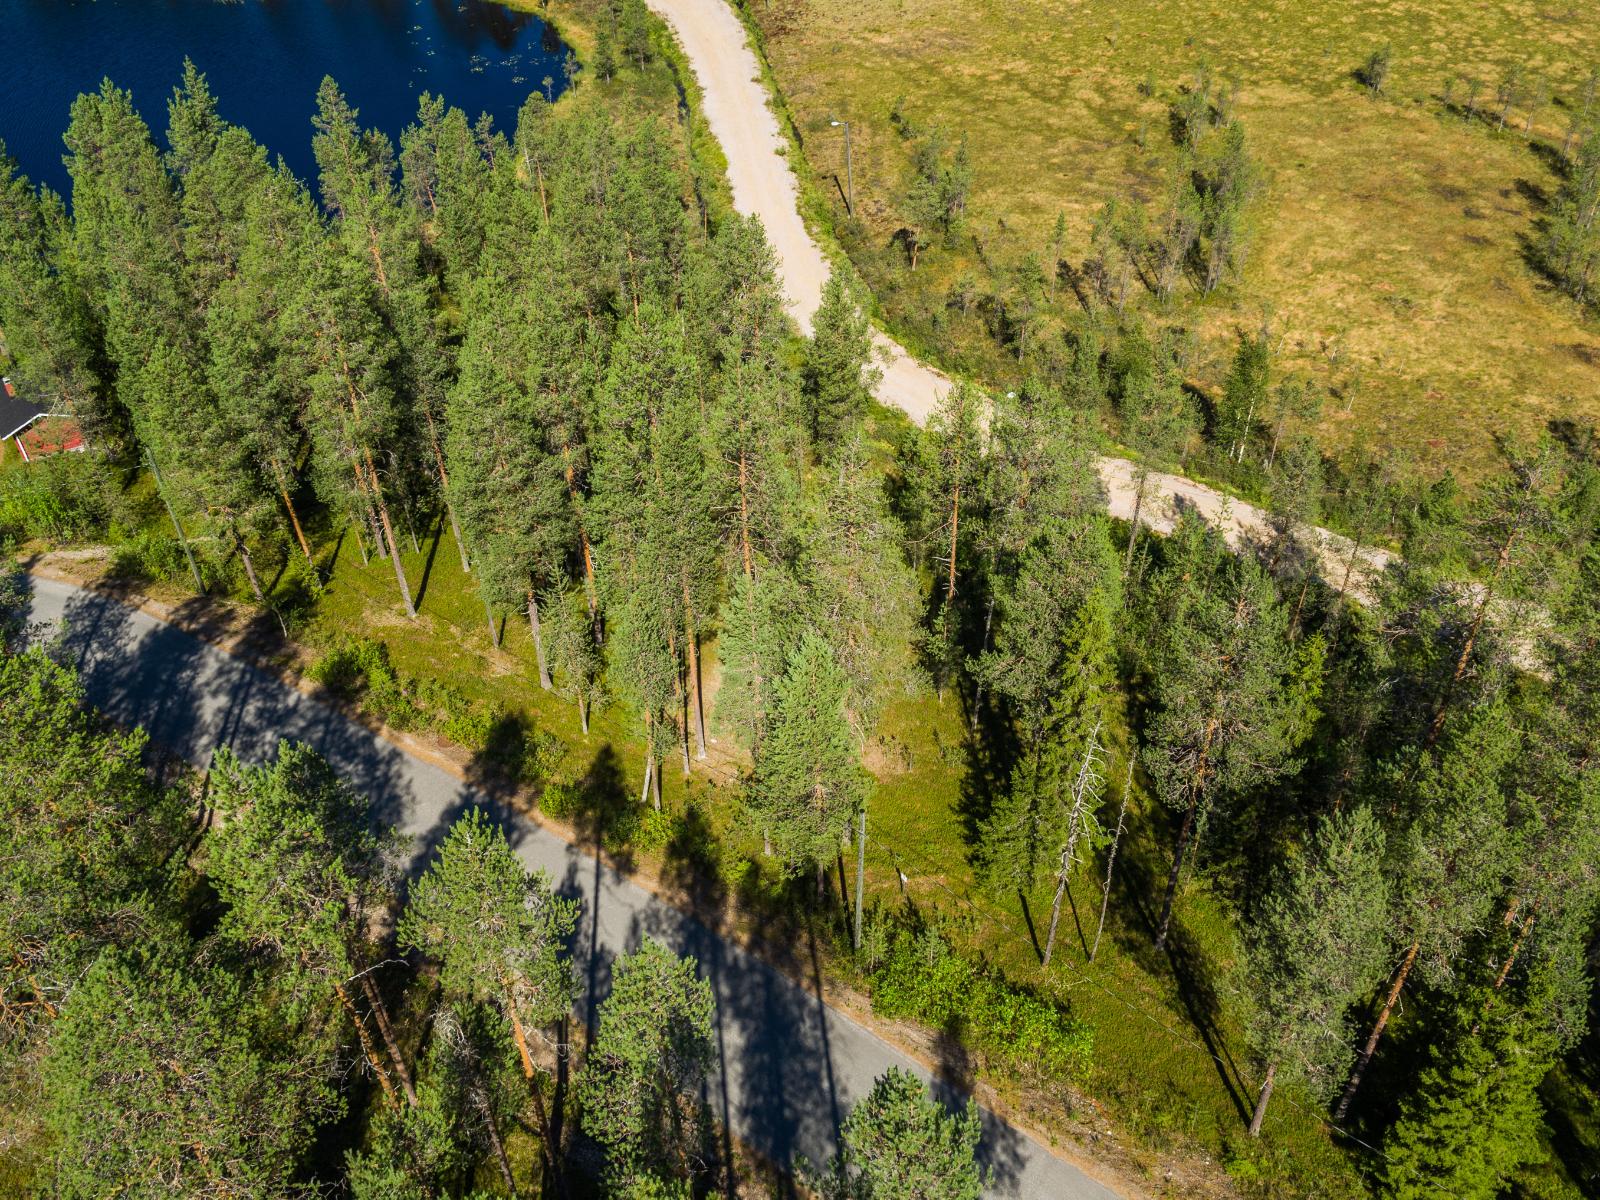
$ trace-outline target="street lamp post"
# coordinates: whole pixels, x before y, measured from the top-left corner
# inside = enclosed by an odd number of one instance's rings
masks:
[[[847,180],[846,201],[848,214],[853,218],[853,172],[850,125],[849,121],[831,120],[830,124],[833,128],[842,126],[844,131]]]

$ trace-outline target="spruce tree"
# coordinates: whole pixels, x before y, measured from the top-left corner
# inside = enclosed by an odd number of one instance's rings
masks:
[[[1087,594],[1065,630],[1058,635],[1054,662],[1034,664],[1047,671],[1043,694],[1035,697],[1020,729],[1023,752],[1012,771],[1006,795],[1001,798],[980,831],[979,860],[989,880],[1026,893],[1048,872],[1054,886],[1051,915],[1043,956],[1046,966],[1053,956],[1063,899],[1074,866],[1099,843],[1101,832],[1098,811],[1105,762],[1101,734],[1114,677],[1114,639],[1112,617],[1119,604],[1113,580],[1107,578]]]
[[[798,576],[808,583],[807,615],[830,642],[848,683],[847,713],[859,742],[867,740],[888,697],[913,685],[915,678],[906,650],[918,637],[919,587],[903,552],[904,532],[888,505],[883,480],[870,467],[866,448],[859,434],[842,448],[826,471],[810,504],[803,536],[803,563]]]
[[[812,323],[811,337],[805,348],[801,372],[812,437],[820,453],[825,453],[844,440],[855,422],[864,415],[881,373],[872,363],[872,328],[844,273],[836,271],[830,275]]]
[[[723,611],[717,650],[723,664],[723,675],[717,698],[717,715],[722,722],[737,733],[742,744],[754,754],[769,723],[782,674],[802,635],[805,601],[799,584],[785,568],[775,566],[764,568],[759,575],[737,575]]]
[[[819,895],[827,865],[838,854],[852,818],[869,798],[871,781],[859,763],[844,709],[848,683],[827,641],[809,631],[803,635],[774,691],[770,716],[760,742],[746,791],[749,803],[788,870],[815,869]]]
[[[577,705],[583,735],[588,736],[591,714],[605,699],[600,651],[594,643],[593,628],[582,592],[570,589],[566,592],[549,592],[541,604],[547,637],[547,653],[555,691]]]
[[[1555,1057],[1555,1047],[1538,1014],[1499,1010],[1480,1017],[1481,996],[1473,991],[1457,1011],[1444,1017],[1445,1034],[1433,1040],[1427,1063],[1384,1141],[1380,1194],[1393,1200],[1420,1200],[1443,1193],[1466,1200],[1490,1200],[1502,1194],[1520,1167],[1545,1157],[1542,1136],[1544,1113],[1538,1090]]]

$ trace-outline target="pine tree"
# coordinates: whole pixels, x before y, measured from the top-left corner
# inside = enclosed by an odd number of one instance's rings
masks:
[[[1391,806],[1401,802],[1399,829],[1389,835],[1386,871],[1394,887],[1387,932],[1391,947],[1399,954],[1372,1027],[1359,1052],[1334,1114],[1343,1120],[1409,977],[1418,967],[1427,981],[1439,987],[1451,980],[1469,938],[1480,930],[1495,904],[1508,863],[1505,782],[1521,746],[1519,733],[1503,706],[1491,704],[1461,722],[1434,754],[1410,748],[1384,767],[1376,784]]]
[[[101,721],[88,706],[83,686],[74,672],[35,648],[16,654],[0,651],[0,778],[0,858],[7,866],[0,874],[0,1031],[21,1039],[47,1018],[55,1019],[101,948],[124,938],[136,940],[162,921],[164,865],[188,837],[186,804],[179,790],[155,786],[141,764],[147,741],[142,731],[118,732]]]
[[[936,602],[925,653],[941,696],[952,674],[959,652],[961,596],[957,588],[961,564],[968,558],[963,549],[973,541],[974,518],[983,489],[984,465],[981,426],[986,401],[977,390],[961,381],[940,402],[922,434],[919,468],[929,522],[937,531],[938,547],[934,561],[943,565],[936,578]]]
[[[841,1130],[841,1151],[829,1175],[818,1181],[827,1200],[888,1200],[892,1197],[915,1197],[919,1200],[975,1200],[983,1194],[989,1179],[977,1164],[976,1153],[982,1130],[975,1103],[969,1100],[963,1112],[950,1112],[928,1096],[926,1086],[908,1071],[893,1068],[875,1081],[872,1091],[853,1107]]]
[[[792,378],[777,362],[758,360],[738,363],[720,373],[714,405],[708,414],[707,498],[719,517],[718,523],[727,554],[747,579],[753,579],[764,563],[784,564],[796,558],[802,489],[800,469],[804,459],[805,440]]]
[[[394,372],[396,351],[393,340],[378,315],[375,291],[362,270],[342,255],[323,255],[306,263],[301,286],[284,314],[285,335],[302,370],[307,394],[306,422],[313,449],[314,478],[320,495],[359,527],[365,526],[374,545],[390,559],[406,613],[415,617],[415,606],[400,558],[383,475],[377,468],[401,424]]]
[[[715,1002],[710,984],[698,977],[693,959],[680,959],[655,940],[646,938],[637,950],[617,960],[610,994],[600,1005],[598,1029],[578,1077],[577,1090],[585,1131],[606,1148],[616,1185],[624,1189],[640,1175],[659,1174],[671,1180],[691,1181],[696,1171],[698,1141],[704,1116],[699,1107],[699,1093],[714,1059],[713,1018]]]
[[[562,949],[576,922],[576,903],[554,896],[546,874],[527,871],[514,855],[501,830],[476,808],[453,824],[436,859],[413,888],[397,932],[401,943],[439,958],[443,964],[442,980],[447,992],[480,1001],[493,1000],[510,1020],[526,1073],[531,1079],[533,1068],[527,1030],[553,1023],[568,1012],[574,995],[574,980]]]
[[[561,355],[578,351],[572,344],[551,346],[543,335],[549,331],[548,301],[537,293],[538,273],[524,270],[508,248],[494,246],[469,298],[467,338],[461,354],[460,377],[451,393],[446,443],[451,499],[478,557],[479,587],[489,604],[528,609],[542,688],[551,688],[545,643],[538,628],[537,596],[549,588],[562,586],[567,556],[577,541],[575,503],[568,484],[563,446],[555,441],[567,426],[562,411],[572,403]]]
[[[1152,663],[1157,710],[1149,726],[1145,765],[1164,803],[1183,813],[1157,931],[1156,946],[1165,946],[1180,874],[1198,827],[1216,799],[1296,772],[1296,734],[1304,732],[1296,700],[1288,691],[1292,662],[1286,615],[1265,572],[1252,560],[1231,555],[1219,534],[1186,516],[1166,546],[1167,564],[1152,585],[1146,620],[1156,648]]]
[[[562,951],[576,924],[577,904],[554,895],[548,878],[542,871],[528,872],[516,858],[500,829],[475,808],[453,823],[437,857],[413,888],[396,931],[400,944],[425,952],[442,962],[441,982],[448,994],[481,1003],[493,1003],[507,1018],[534,1102],[549,1164],[556,1170],[559,1158],[528,1036],[568,1015],[576,993],[571,964]]]
[[[827,865],[838,854],[851,820],[868,799],[871,780],[859,763],[844,711],[847,682],[828,643],[812,632],[804,633],[775,689],[768,724],[760,740],[746,796],[788,870],[816,869],[819,895]]]
[[[687,686],[683,707],[674,702],[674,718],[683,713],[683,746],[687,755],[689,722],[693,724],[698,756],[706,756],[698,651],[699,628],[709,617],[717,592],[717,540],[706,494],[706,466],[697,367],[689,353],[681,323],[650,305],[623,327],[614,348],[595,431],[594,508],[604,532],[603,545],[614,564],[608,585],[636,606],[648,595],[658,607],[648,623],[658,623]]]
[[[224,937],[242,947],[269,956],[284,974],[286,1011],[332,997],[350,1018],[376,1078],[392,1093],[391,1071],[410,1105],[418,1104],[411,1073],[369,969],[366,943],[371,922],[388,906],[395,883],[382,840],[372,832],[370,804],[344,784],[321,757],[307,746],[282,741],[270,766],[248,768],[225,746],[215,753],[210,776],[212,801],[226,819],[212,838],[207,875],[229,908],[220,925]],[[387,1062],[380,1059],[353,994],[365,995],[387,1053]]]
[[[73,259],[105,329],[108,355],[119,372],[132,373],[143,363],[152,342],[162,338],[188,357],[193,355],[197,338],[196,309],[183,256],[179,198],[144,121],[134,108],[130,94],[116,88],[107,79],[97,93],[82,95],[74,103],[66,137],[68,170],[72,179]],[[145,394],[129,398],[134,389],[118,381],[118,390],[129,402],[150,400]]]
[[[1389,896],[1383,872],[1383,828],[1370,809],[1362,807],[1329,815],[1319,823],[1306,848],[1286,858],[1248,930],[1244,977],[1255,1002],[1249,1029],[1250,1041],[1266,1072],[1250,1124],[1251,1136],[1259,1135],[1274,1088],[1281,1079],[1303,1082],[1325,1099],[1337,1084],[1336,1073],[1343,1067],[1349,1039],[1350,1009],[1375,985],[1383,969],[1383,928]]]
[[[0,142],[0,329],[5,329],[11,372],[32,393],[55,396],[92,442],[113,429],[115,408],[106,390],[102,333],[72,259],[72,226],[60,199],[46,188],[36,192]]]
[[[811,337],[805,348],[801,371],[813,442],[822,454],[843,442],[856,421],[864,415],[881,373],[872,363],[872,329],[857,297],[843,272],[831,273],[812,323]]]
[[[252,1025],[271,1027],[258,995],[250,994],[226,969],[187,962],[180,947],[158,942],[136,950],[107,950],[85,976],[64,1009],[44,1067],[48,1127],[55,1140],[55,1191],[64,1197],[92,1197],[123,1189],[164,1194],[266,1195],[296,1173],[297,1163],[310,1147],[315,1122],[337,1115],[339,1105],[331,1088],[333,1064],[299,1046],[305,1058],[276,1058],[269,1038],[253,1036]]]

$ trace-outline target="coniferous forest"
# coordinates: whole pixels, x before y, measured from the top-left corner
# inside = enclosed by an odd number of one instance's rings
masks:
[[[1041,1123],[1099,1106],[1132,1146],[1185,1147],[1070,981],[1126,959],[1171,987],[1161,1021],[1195,1028],[1239,1083],[1224,1142],[1237,1195],[1591,1196],[1542,1167],[1582,1142],[1600,892],[1600,459],[1591,430],[1503,444],[1500,468],[1480,483],[1423,477],[1390,458],[1331,460],[1296,424],[1306,384],[1275,378],[1267,338],[1242,337],[1225,396],[1192,386],[1186,330],[1120,307],[1030,354],[1027,382],[1000,395],[960,382],[921,430],[876,408],[867,296],[839,271],[806,338],[789,319],[761,225],[731,213],[688,123],[613,84],[657,55],[641,7],[627,5],[574,88],[554,104],[535,92],[504,131],[427,96],[398,144],[366,127],[330,78],[316,98],[316,179],[302,183],[235,125],[191,66],[169,99],[163,136],[111,81],[73,105],[65,138],[71,197],[35,189],[0,151],[0,319],[13,377],[79,422],[90,450],[0,474],[0,532],[16,558],[53,545],[118,543],[149,579],[237,599],[290,640],[334,590],[324,547],[336,538],[388,592],[387,625],[373,638],[332,647],[311,673],[332,693],[401,729],[404,714],[465,744],[500,720],[394,668],[383,642],[418,636],[417,536],[449,538],[496,647],[513,618],[533,651],[522,686],[590,731],[601,716],[628,768],[601,802],[583,781],[520,759],[490,777],[558,819],[629,829],[646,859],[708,825],[723,832],[713,875],[770,929],[821,928],[828,971],[866,993],[878,1015],[938,1030]],[[694,964],[651,938],[616,963],[593,1021],[574,1021],[576,903],[471,809],[419,858],[312,748],[287,741],[264,763],[220,752],[199,772],[96,713],[60,643],[26,635],[25,586],[0,595],[0,1159],[18,1191],[44,1195],[349,1196],[794,1194],[715,1131],[704,1091],[717,1054],[713,992]],[[936,769],[960,780],[961,846],[978,897],[1018,905],[1033,936],[1025,973],[983,937],[994,911],[952,891],[877,890],[864,917],[846,866],[897,769],[906,712],[959,715]],[[838,1197],[978,1197],[978,1115],[938,1104],[913,1076],[892,1072],[847,1116],[837,1162],[810,1164],[805,1186]],[[1115,439],[1138,456],[1138,486],[1198,444],[1259,464],[1272,518],[1260,537],[1233,544],[1191,511],[1163,536],[1109,518],[1095,460]],[[1232,949],[1203,987],[1192,923],[1204,919]],[[1314,1132],[1275,1150],[1280,1120]]]

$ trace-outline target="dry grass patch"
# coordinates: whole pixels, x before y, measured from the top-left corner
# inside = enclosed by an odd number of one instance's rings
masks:
[[[1495,432],[1537,430],[1555,415],[1600,420],[1600,324],[1552,291],[1526,261],[1526,241],[1557,178],[1543,145],[1563,139],[1570,114],[1560,101],[1600,59],[1600,27],[1574,5],[1483,5],[1405,0],[1370,6],[1309,5],[1269,0],[1222,6],[1198,0],[1136,0],[1116,4],[1045,0],[957,4],[949,0],[806,0],[791,31],[767,42],[774,70],[818,174],[843,176],[843,143],[826,120],[841,115],[853,120],[855,188],[866,237],[853,249],[893,324],[921,349],[940,348],[951,365],[998,378],[1013,370],[973,323],[951,318],[947,299],[959,279],[1006,269],[1031,251],[1046,259],[1057,212],[1067,219],[1064,259],[1083,259],[1093,216],[1112,195],[1159,196],[1171,152],[1166,106],[1197,61],[1238,82],[1237,110],[1270,177],[1245,278],[1185,314],[1208,334],[1213,380],[1237,329],[1271,315],[1286,363],[1339,389],[1320,430],[1332,447],[1403,443],[1426,461],[1470,469],[1490,461]],[[909,151],[888,117],[898,97],[916,121],[970,135],[975,173],[968,236],[909,273],[887,245],[900,224],[899,194]],[[1371,99],[1353,76],[1371,50],[1394,45],[1386,96]],[[1513,65],[1523,71],[1527,101],[1513,106],[1507,130],[1494,129],[1496,84]],[[1465,120],[1442,102],[1454,75],[1476,77],[1478,106],[1491,120]],[[759,24],[794,8],[749,0]],[[1053,315],[1071,319],[1066,292]]]

